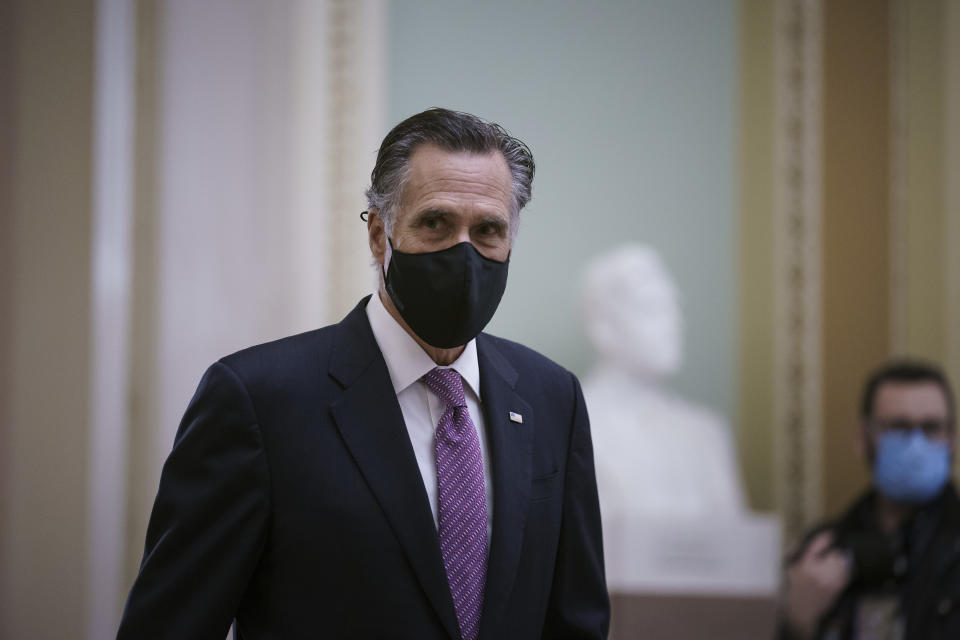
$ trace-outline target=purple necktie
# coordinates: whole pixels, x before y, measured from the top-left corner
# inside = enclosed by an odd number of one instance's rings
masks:
[[[455,370],[434,368],[422,378],[427,386],[447,406],[436,427],[435,445],[438,485],[438,532],[442,556],[463,640],[475,640],[478,632],[484,594],[487,560],[487,514],[483,466],[478,434],[467,409],[461,377]]]

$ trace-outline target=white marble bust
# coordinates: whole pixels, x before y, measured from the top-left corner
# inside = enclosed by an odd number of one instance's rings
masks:
[[[586,333],[596,353],[596,366],[584,380],[584,391],[591,422],[610,589],[628,590],[639,585],[660,589],[685,586],[703,591],[726,584],[745,586],[743,570],[749,570],[751,550],[738,542],[731,543],[723,533],[741,537],[744,522],[756,520],[746,509],[731,431],[720,416],[679,396],[667,389],[668,378],[677,373],[682,363],[682,321],[677,290],[656,250],[640,245],[626,245],[602,255],[588,266],[582,284],[582,308]],[[776,586],[775,553],[768,570],[763,559],[763,590]],[[775,535],[770,533],[768,543],[776,547]]]

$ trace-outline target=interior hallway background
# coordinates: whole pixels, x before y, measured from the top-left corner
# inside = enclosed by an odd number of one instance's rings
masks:
[[[946,362],[955,378],[960,374],[960,266],[951,248],[960,242],[960,166],[960,6],[954,1],[697,0],[587,3],[496,0],[485,3],[295,0],[266,4],[250,0],[15,0],[0,4],[0,509],[0,637],[110,636],[137,565],[156,482],[182,411],[206,364],[239,347],[335,321],[373,286],[360,211],[378,141],[394,122],[429,105],[461,108],[500,122],[530,144],[539,163],[533,202],[524,216],[506,296],[491,331],[532,345],[582,375],[590,361],[576,314],[576,283],[581,266],[599,251],[628,239],[651,243],[662,252],[684,295],[688,358],[675,388],[727,416],[734,428],[752,506],[781,512],[790,533],[846,502],[866,478],[852,457],[854,401],[864,371],[891,353],[913,353]]]

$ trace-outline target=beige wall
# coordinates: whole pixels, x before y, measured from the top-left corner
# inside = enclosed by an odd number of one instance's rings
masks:
[[[899,130],[902,140],[899,180],[903,186],[903,221],[900,235],[894,238],[893,252],[901,258],[902,272],[894,283],[898,309],[893,310],[904,319],[900,334],[894,336],[894,350],[944,363],[947,339],[946,310],[947,252],[955,249],[946,243],[945,182],[943,167],[945,112],[943,107],[945,92],[943,24],[945,9],[943,1],[909,2],[899,1],[903,4],[896,25],[902,46],[899,56],[903,70],[896,88],[902,110]]]
[[[137,67],[135,94],[137,102],[134,142],[135,170],[133,178],[132,229],[132,266],[130,296],[130,332],[128,453],[126,463],[127,492],[124,506],[126,546],[123,550],[123,574],[119,585],[124,600],[138,569],[143,553],[143,544],[148,516],[156,491],[154,439],[158,412],[156,395],[157,355],[155,347],[158,307],[155,290],[158,257],[155,244],[158,193],[157,166],[159,162],[159,122],[161,107],[159,86],[161,74],[159,26],[162,2],[152,0],[138,2],[136,19]]]
[[[867,483],[864,465],[855,458],[853,442],[857,435],[857,401],[863,380],[869,370],[888,356],[890,347],[889,174],[890,155],[889,10],[886,1],[824,2],[824,138],[823,157],[824,177],[823,224],[823,424],[824,512],[837,513]]]
[[[3,166],[11,168],[10,212],[4,223],[12,279],[0,291],[7,324],[2,364],[10,393],[5,420],[3,482],[5,509],[0,541],[3,572],[0,576],[0,592],[4,609],[0,614],[0,638],[66,638],[85,628],[85,509],[87,466],[90,278],[92,85],[94,16],[93,1],[62,2],[30,0],[13,3],[3,11],[14,13],[6,28],[12,31],[13,74],[5,79],[2,94],[15,96],[10,123],[14,136],[13,144],[3,146]]]
[[[952,380],[960,382],[960,252],[955,249],[960,246],[960,180],[955,178],[960,175],[960,2],[953,1],[946,4],[941,31],[943,45],[944,65],[943,93],[944,133],[945,138],[942,173],[944,177],[946,226],[947,230],[943,239],[945,247],[947,276],[945,287],[947,325],[947,359]]]
[[[0,3],[0,521],[9,522],[13,515],[10,506],[10,490],[12,483],[10,453],[13,371],[11,362],[13,351],[13,316],[9,311],[13,298],[13,202],[14,139],[15,129],[13,118],[15,107],[15,61],[14,54],[17,44],[14,38],[15,3]],[[0,578],[0,620],[7,619],[11,613],[7,598],[9,586],[8,582]],[[6,539],[0,527],[0,577],[9,575],[9,561],[5,551]]]
[[[774,310],[774,223],[772,215],[774,196],[774,19],[772,3],[767,0],[742,0],[740,7],[739,155],[738,222],[739,235],[738,270],[740,299],[738,312],[739,366],[739,427],[736,431],[745,486],[752,508],[772,511],[776,499],[773,452],[774,448]]]

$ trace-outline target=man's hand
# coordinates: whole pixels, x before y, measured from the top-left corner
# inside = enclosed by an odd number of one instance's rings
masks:
[[[799,638],[812,638],[822,617],[834,603],[851,579],[851,568],[848,554],[832,548],[834,537],[832,531],[825,531],[815,536],[801,556],[787,569],[784,605],[786,621],[793,635]]]

